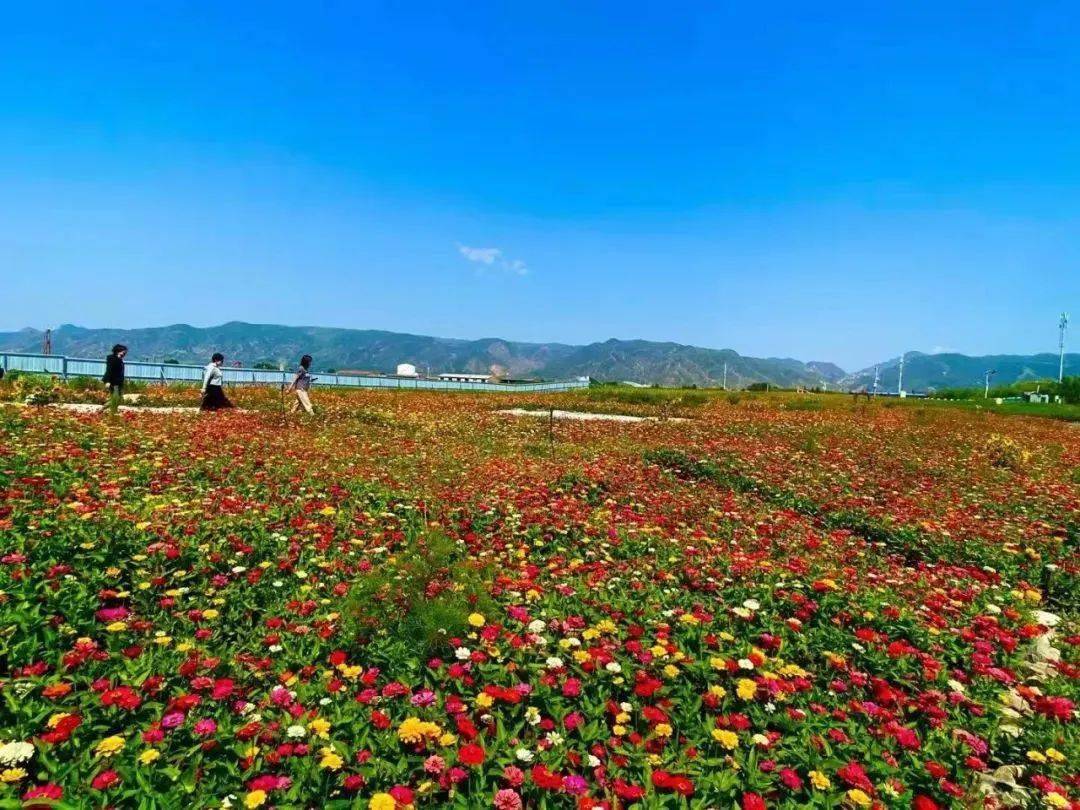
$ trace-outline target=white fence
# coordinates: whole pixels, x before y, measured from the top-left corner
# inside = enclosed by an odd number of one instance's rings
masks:
[[[415,389],[440,390],[515,392],[556,392],[589,387],[588,379],[545,382],[502,383],[453,381],[385,376],[369,376],[320,373],[314,375],[318,385],[351,388]],[[0,367],[7,371],[49,374],[65,379],[75,376],[103,377],[105,360],[70,358],[65,356],[0,352]],[[163,383],[182,382],[194,384],[202,383],[203,366],[135,361],[125,361],[125,375],[127,379]],[[223,377],[226,384],[279,386],[291,381],[294,372],[257,369],[222,367]]]

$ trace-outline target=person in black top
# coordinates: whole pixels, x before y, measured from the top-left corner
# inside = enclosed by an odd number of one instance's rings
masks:
[[[121,344],[115,344],[111,353],[106,359],[106,367],[102,382],[107,386],[110,397],[119,400],[122,394],[125,378],[125,368],[124,359],[129,348]]]

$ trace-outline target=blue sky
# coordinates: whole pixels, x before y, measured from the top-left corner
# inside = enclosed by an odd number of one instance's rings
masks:
[[[0,330],[74,322],[85,326],[208,325],[228,320],[388,329],[446,336],[574,342],[636,337],[732,348],[745,354],[831,360],[853,369],[910,349],[975,353],[1054,351],[1058,312],[1080,307],[1080,9],[1074,2],[694,3],[32,3],[6,8],[0,52]]]

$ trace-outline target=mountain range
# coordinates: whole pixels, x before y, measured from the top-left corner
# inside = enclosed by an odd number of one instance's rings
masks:
[[[583,345],[520,342],[493,338],[462,340],[383,331],[322,327],[301,327],[233,322],[213,327],[172,326],[131,329],[90,329],[66,324],[52,331],[52,352],[73,357],[103,357],[115,342],[130,346],[129,359],[204,363],[215,350],[248,367],[260,363],[291,367],[303,352],[315,356],[315,368],[392,373],[399,363],[412,363],[422,372],[459,371],[554,379],[589,376],[597,379],[651,384],[719,386],[725,379],[729,388],[740,388],[759,381],[781,386],[873,387],[873,368],[849,374],[832,362],[743,356],[730,349],[712,349],[667,342],[615,339]],[[904,382],[907,390],[979,383],[986,369],[995,368],[995,383],[1057,376],[1057,355],[970,357],[958,354],[924,354],[912,352],[905,356]],[[29,328],[0,335],[0,351],[33,353],[41,351],[43,332]],[[879,390],[896,390],[899,358],[880,363]],[[1067,355],[1067,364],[1074,369],[1080,367],[1080,355]]]

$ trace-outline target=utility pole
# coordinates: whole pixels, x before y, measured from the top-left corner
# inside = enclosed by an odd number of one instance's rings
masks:
[[[903,352],[900,358],[898,384],[898,396],[903,396],[903,375],[905,358],[906,352]]]
[[[1064,312],[1061,315],[1059,325],[1059,375],[1058,380],[1059,384],[1063,381],[1065,340],[1068,322],[1068,314]]]
[[[725,360],[723,368],[723,388],[726,392],[727,388],[727,363]]]
[[[987,370],[984,375],[985,380],[984,395],[984,399],[987,399],[988,397],[989,386],[991,377],[996,374],[996,370]]]
[[[52,355],[52,343],[51,328],[47,328],[44,334],[43,339],[42,354],[48,356]]]
[[[873,390],[873,394],[876,398],[879,384],[879,366],[875,366],[874,371]]]

